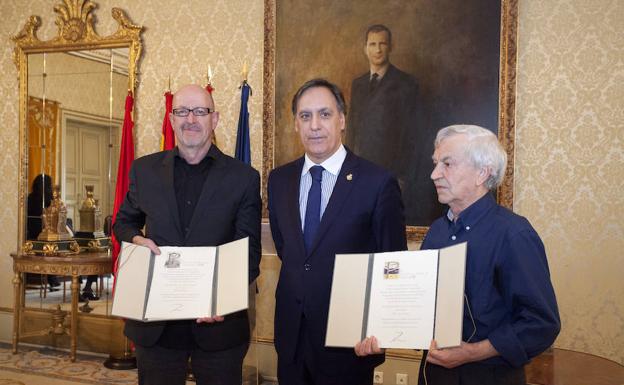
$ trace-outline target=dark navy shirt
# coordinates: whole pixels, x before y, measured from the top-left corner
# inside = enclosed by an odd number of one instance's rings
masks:
[[[543,244],[539,236],[526,219],[497,204],[491,194],[487,194],[460,213],[455,223],[446,216],[435,221],[430,228],[422,244],[422,249],[437,249],[467,241],[465,292],[475,324],[471,320],[468,306],[464,305],[463,340],[474,343],[488,338],[500,355],[486,360],[481,363],[520,367],[549,347],[554,341],[560,330],[560,322],[555,295],[551,282],[547,260]]]

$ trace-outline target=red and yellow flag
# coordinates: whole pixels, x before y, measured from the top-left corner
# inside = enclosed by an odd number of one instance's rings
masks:
[[[165,98],[165,108],[166,106],[162,127],[161,145],[160,148],[162,150],[169,150],[175,148],[175,137],[170,118],[170,114],[172,110],[173,99],[173,95],[169,90],[164,94]]]
[[[122,135],[119,161],[112,217],[112,225],[114,226],[117,214],[127,193],[129,185],[129,174],[131,165],[134,159],[134,148],[132,112],[134,101],[130,90],[126,98],[124,119],[122,131]],[[120,249],[120,244],[113,234],[111,234],[112,247],[113,245],[112,256],[113,272],[116,273],[117,269],[117,260]]]

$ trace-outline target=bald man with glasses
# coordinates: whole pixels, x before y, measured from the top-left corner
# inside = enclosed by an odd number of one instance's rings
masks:
[[[129,191],[117,215],[114,226],[115,235],[120,240],[148,247],[156,254],[160,253],[158,246],[215,246],[249,236],[249,284],[259,275],[261,206],[259,173],[249,166],[222,153],[212,142],[219,118],[211,95],[199,85],[186,85],[175,93],[170,117],[178,145],[174,149],[145,156],[134,161],[130,173]],[[167,321],[145,323],[126,319],[124,334],[135,343],[140,385],[184,385],[189,357],[197,384],[229,385],[242,383],[242,363],[249,344],[249,322],[246,310],[223,317],[203,318],[195,320]]]

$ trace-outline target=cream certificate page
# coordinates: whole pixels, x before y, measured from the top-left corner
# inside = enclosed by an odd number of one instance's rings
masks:
[[[437,282],[438,256],[438,250],[422,250],[415,255],[411,251],[376,254],[373,262],[366,336],[374,335],[378,339],[380,347],[405,348],[412,348],[416,346],[428,347],[433,337]]]
[[[160,247],[161,254],[155,256],[151,286],[146,307],[145,318],[150,320],[161,319],[192,319],[210,316],[213,296],[212,292],[216,247],[210,247]]]

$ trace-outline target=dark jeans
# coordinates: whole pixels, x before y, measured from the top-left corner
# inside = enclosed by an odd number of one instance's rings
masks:
[[[420,366],[418,385],[521,385],[526,385],[524,368],[513,368],[500,365],[490,365],[475,363],[465,364],[452,369],[447,369],[443,367],[429,363],[425,364],[425,356]],[[426,384],[423,376],[423,372],[426,376]]]
[[[205,351],[198,347],[188,350],[169,349],[157,345],[152,347],[144,347],[136,345],[136,354],[138,369],[139,385],[184,385],[186,382],[187,364],[190,356],[192,369],[197,385],[240,385],[242,381],[242,363],[248,348],[248,343],[225,350],[217,351]]]

